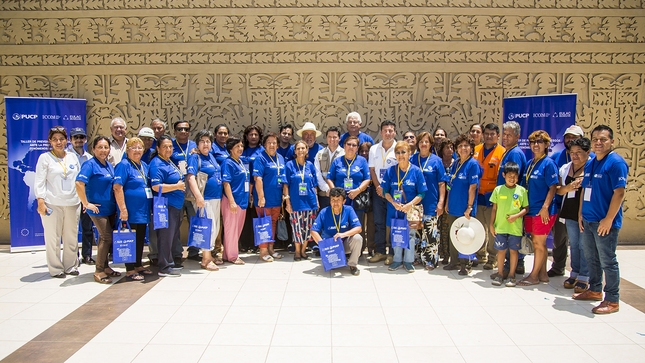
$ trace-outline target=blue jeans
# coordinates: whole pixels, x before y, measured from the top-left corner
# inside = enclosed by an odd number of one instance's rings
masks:
[[[374,192],[372,204],[375,228],[374,227],[375,252],[378,253],[385,254],[386,252],[386,230],[387,202],[384,197],[383,199]],[[390,254],[392,254],[394,250],[390,249]]]
[[[571,263],[572,271],[570,276],[581,281],[589,281],[589,272],[586,260],[584,254],[583,246],[581,240],[582,235],[579,229],[579,225],[577,221],[566,219],[565,223],[569,240],[571,255]]]
[[[404,262],[407,263],[413,263],[414,261],[415,249],[415,245],[419,242],[417,236],[417,231],[413,229],[409,229],[409,248],[405,249],[401,247],[393,247],[394,254],[393,258],[393,262],[396,263]]]
[[[582,244],[589,271],[590,282],[590,290],[596,292],[602,292],[603,271],[605,275],[605,285],[604,289],[605,295],[604,301],[619,303],[619,285],[620,281],[619,266],[616,256],[616,251],[619,229],[615,228],[611,228],[609,234],[600,237],[597,232],[599,222],[588,222],[583,220],[584,231],[582,235]]]

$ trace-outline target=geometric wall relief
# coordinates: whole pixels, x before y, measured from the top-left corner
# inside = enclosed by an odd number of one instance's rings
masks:
[[[233,133],[240,133],[248,124],[257,124],[267,130],[277,130],[280,124],[291,123],[299,127],[306,121],[314,122],[321,130],[333,125],[344,127],[344,118],[349,111],[357,111],[364,116],[367,132],[377,136],[379,123],[386,119],[395,120],[400,132],[430,130],[438,126],[445,128],[451,137],[464,132],[472,122],[502,123],[502,101],[504,97],[556,93],[578,93],[577,122],[587,132],[599,124],[609,124],[615,131],[616,151],[623,156],[630,166],[629,184],[624,206],[625,216],[645,221],[645,73],[606,74],[602,73],[518,73],[346,72],[321,72],[295,73],[202,73],[32,76],[0,76],[0,119],[5,126],[4,96],[73,97],[88,100],[88,135],[109,135],[109,120],[117,115],[126,119],[131,134],[157,117],[170,121],[185,119],[191,121],[194,129],[211,128],[220,123],[228,124]],[[6,132],[4,127],[0,139],[0,217],[8,218]]]

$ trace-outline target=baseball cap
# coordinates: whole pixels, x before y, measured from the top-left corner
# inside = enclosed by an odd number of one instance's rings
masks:
[[[138,133],[139,138],[140,137],[146,137],[153,138],[155,137],[154,133],[152,129],[148,127],[142,127]]]
[[[567,134],[579,136],[581,137],[584,136],[584,133],[581,127],[576,125],[572,125],[565,130],[564,135],[568,135]]]
[[[70,129],[70,136],[72,137],[78,135],[88,136],[86,134],[86,133],[83,128],[77,127]]]

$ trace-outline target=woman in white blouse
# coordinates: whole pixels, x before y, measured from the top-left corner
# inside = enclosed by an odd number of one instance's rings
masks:
[[[35,186],[35,194],[38,204],[37,210],[40,215],[43,224],[47,263],[50,275],[57,278],[64,278],[67,274],[75,276],[79,274],[78,269],[78,227],[80,211],[80,201],[76,192],[75,181],[80,169],[78,158],[72,153],[68,153],[66,149],[68,142],[66,129],[61,126],[55,126],[49,130],[48,140],[51,146],[51,151],[41,154],[36,165]],[[60,242],[62,238],[63,244],[63,255],[61,261],[60,250]]]

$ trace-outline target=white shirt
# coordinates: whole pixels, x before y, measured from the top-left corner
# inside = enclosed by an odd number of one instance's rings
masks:
[[[80,165],[81,165],[86,161],[92,158],[93,156],[88,152],[85,150],[84,149],[83,154],[79,154],[73,147],[69,147],[67,151],[77,156]]]
[[[381,171],[382,169],[386,170],[390,167],[398,164],[395,154],[394,149],[395,149],[396,141],[394,140],[391,146],[387,151],[382,145],[384,141],[381,141],[370,148],[369,155],[369,167],[374,169],[379,182],[379,184],[383,182],[383,178],[381,176]]]
[[[330,190],[329,186],[326,181],[327,172],[324,173],[321,171],[320,160],[322,153],[328,153],[330,162],[330,166],[334,159],[339,157],[345,155],[344,149],[338,146],[333,153],[327,146],[316,154],[314,162],[314,167],[315,167],[319,190],[326,193]]]
[[[36,198],[44,199],[47,204],[59,206],[73,206],[81,203],[76,191],[75,180],[80,171],[80,164],[77,157],[73,154],[66,151],[65,157],[61,160],[49,151],[40,155],[37,163],[34,184],[34,193]],[[68,188],[63,188],[64,183]]]
[[[110,137],[110,151],[108,157],[108,161],[115,167],[122,159],[125,152],[126,146],[128,139],[124,138],[122,146],[120,148],[117,141],[112,137]]]

